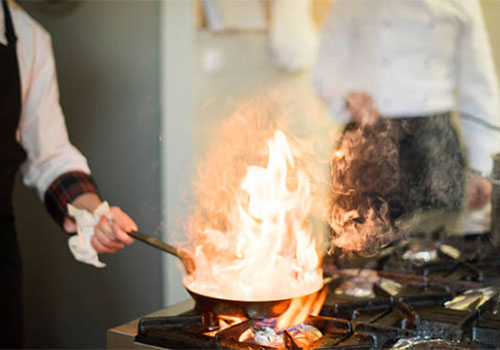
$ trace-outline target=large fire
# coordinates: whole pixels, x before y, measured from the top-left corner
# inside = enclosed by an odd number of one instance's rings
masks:
[[[279,300],[299,297],[317,292],[322,286],[321,254],[318,240],[313,229],[313,225],[308,221],[313,203],[313,185],[306,166],[308,157],[305,150],[297,140],[288,136],[277,124],[257,116],[259,112],[248,108],[245,113],[238,112],[226,121],[219,135],[221,139],[210,150],[208,157],[199,170],[199,181],[196,187],[198,204],[189,224],[190,244],[188,250],[196,265],[196,270],[191,274],[184,276],[184,284],[190,290],[199,294],[227,300],[256,301]]]

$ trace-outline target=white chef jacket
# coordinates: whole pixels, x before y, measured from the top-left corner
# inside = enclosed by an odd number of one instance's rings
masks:
[[[42,199],[49,185],[59,176],[70,171],[81,171],[90,175],[90,170],[84,156],[70,143],[61,107],[59,101],[59,93],[50,35],[22,9],[12,1],[8,1],[17,38],[17,54],[20,72],[22,105],[20,120],[16,137],[27,153],[27,159],[21,168],[24,182],[27,186],[35,187]],[[0,44],[6,45],[4,16],[3,9],[0,8]]]
[[[341,122],[348,122],[349,116],[345,109],[345,98],[351,91],[363,91],[372,96],[381,115],[388,117],[424,116],[458,109],[462,116],[462,128],[468,148],[470,166],[481,171],[490,172],[492,165],[491,154],[500,151],[500,132],[493,129],[500,127],[499,90],[490,46],[479,2],[475,0],[336,0],[325,24],[319,55],[313,74],[313,83],[320,96],[326,101],[334,118]]]

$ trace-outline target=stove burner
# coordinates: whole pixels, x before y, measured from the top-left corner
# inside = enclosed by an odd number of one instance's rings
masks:
[[[333,277],[338,280],[338,286],[333,293],[363,298],[375,297],[373,289],[374,284],[380,283],[381,279],[376,270],[362,269],[344,269]]]
[[[269,320],[259,321],[252,327],[246,329],[239,337],[238,341],[242,343],[248,343],[257,344],[279,348],[287,348],[287,344],[292,344],[301,348],[309,345],[323,336],[320,330],[311,324],[307,323],[302,324],[283,331],[276,329],[275,327],[277,319]]]
[[[366,276],[377,275],[370,281],[371,295],[363,298],[348,296],[341,287],[346,279],[337,279],[329,285],[330,289],[319,316],[309,316],[303,324],[295,328],[276,332],[272,326],[252,319],[227,322],[222,326],[215,315],[197,315],[193,314],[160,318],[145,318],[140,321],[137,342],[173,349],[274,349],[278,348],[295,349],[456,349],[500,349],[500,314],[499,289],[485,287],[500,286],[500,256],[482,236],[443,239],[437,247],[437,259],[418,262],[401,258],[411,248],[411,242],[391,247],[375,257],[335,262],[336,266],[342,268],[362,268],[368,265],[372,270],[361,269],[347,277],[358,277],[365,271]]]
[[[444,303],[454,297],[450,294],[429,294],[362,300],[336,299],[331,300],[323,307],[320,316],[310,316],[303,325],[281,332],[275,332],[271,325],[255,320],[247,320],[225,328],[210,336],[203,334],[209,329],[203,324],[201,316],[184,316],[160,318],[145,318],[140,321],[139,333],[135,340],[152,345],[178,349],[272,349],[276,348],[297,349],[305,348],[312,349],[350,349],[369,348],[377,349],[388,348],[403,349],[410,344],[418,345],[420,349],[425,349],[424,345],[453,344],[458,348],[469,349],[478,348],[494,348],[500,340],[500,319],[497,293],[473,311],[456,310],[443,307]],[[307,342],[302,342],[305,331],[308,337]],[[407,339],[406,343],[396,341],[401,339]]]
[[[201,334],[204,327],[201,320],[201,316],[177,316],[173,317],[153,318],[144,318],[139,321],[139,332],[136,338],[137,342],[168,348],[183,349],[271,349],[279,348],[292,349],[302,349],[307,340],[308,348],[322,342],[337,342],[352,333],[352,326],[349,321],[330,317],[310,316],[305,323],[279,333],[267,327],[260,321],[250,319],[222,330],[212,337]],[[251,333],[253,337],[247,337]]]

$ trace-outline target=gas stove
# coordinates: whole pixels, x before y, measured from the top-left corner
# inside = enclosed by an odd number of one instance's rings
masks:
[[[174,314],[143,318],[134,324],[134,343],[138,348],[153,347],[177,349],[386,349],[500,349],[500,276],[500,254],[490,245],[488,235],[481,234],[452,238],[417,236],[410,240],[393,244],[372,257],[357,257],[333,258],[325,260],[325,271],[334,278],[328,285],[327,297],[319,316],[309,316],[304,324],[282,331],[275,331],[271,320],[226,320],[223,325],[214,321],[215,315],[200,314],[194,309],[180,311]]]
[[[445,236],[442,232],[438,231],[432,234],[413,234],[411,240],[396,242],[381,250],[377,255],[370,257],[338,258],[335,254],[327,258],[325,265],[326,273],[333,273],[338,269],[351,268],[355,267],[360,268],[377,270],[380,276],[396,280],[405,284],[409,282],[424,285],[432,281],[435,284],[442,285],[454,290],[469,289],[480,286],[500,286],[500,251],[491,244],[489,234],[470,234],[462,236]]]

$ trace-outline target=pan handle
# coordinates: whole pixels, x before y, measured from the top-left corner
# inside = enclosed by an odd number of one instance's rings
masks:
[[[149,235],[137,231],[133,231],[128,233],[132,237],[149,245],[159,249],[177,257],[180,258],[179,253],[177,248],[157,239]]]
[[[194,272],[196,268],[195,264],[192,258],[185,254],[177,248],[153,237],[144,233],[135,231],[127,233],[132,237],[149,245],[156,248],[168,253],[180,259],[183,264],[185,268],[187,273],[190,274]]]

